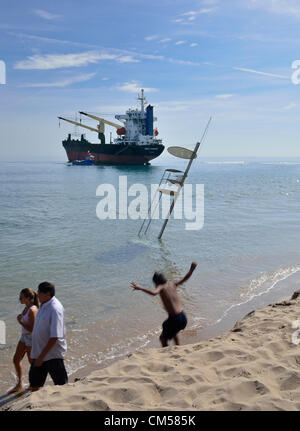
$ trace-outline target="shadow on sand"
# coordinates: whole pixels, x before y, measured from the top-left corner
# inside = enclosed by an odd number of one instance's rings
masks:
[[[20,392],[10,393],[12,394],[7,393],[2,395],[0,395],[0,408],[9,403],[15,401],[24,395],[28,393],[29,395],[30,391],[27,389],[25,390]]]

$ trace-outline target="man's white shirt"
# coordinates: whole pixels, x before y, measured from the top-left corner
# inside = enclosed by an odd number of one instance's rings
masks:
[[[30,355],[32,359],[37,359],[47,344],[50,338],[58,338],[55,344],[42,360],[46,361],[52,359],[63,359],[67,349],[66,338],[66,333],[64,319],[64,308],[58,299],[54,295],[50,300],[43,304],[41,304],[36,317],[32,335],[32,347]]]

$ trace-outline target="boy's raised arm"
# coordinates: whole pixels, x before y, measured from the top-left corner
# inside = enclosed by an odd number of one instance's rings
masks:
[[[140,290],[153,296],[157,295],[161,290],[162,289],[162,285],[161,287],[159,286],[154,290],[147,289],[132,281],[131,282],[131,287],[135,290]]]
[[[178,285],[182,284],[190,278],[193,272],[197,266],[197,262],[192,262],[189,270],[185,276],[180,280],[176,282],[175,283],[176,286],[180,286]]]

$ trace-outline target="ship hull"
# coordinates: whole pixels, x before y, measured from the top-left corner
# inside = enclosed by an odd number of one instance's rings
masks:
[[[82,160],[90,154],[94,156],[96,165],[142,165],[149,164],[151,160],[156,158],[164,151],[164,146],[160,144],[144,145],[133,145],[101,144],[92,144],[85,140],[77,140],[69,139],[62,142],[63,146],[65,149],[69,162],[72,162],[76,160]]]

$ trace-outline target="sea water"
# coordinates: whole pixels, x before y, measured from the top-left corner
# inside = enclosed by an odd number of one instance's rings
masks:
[[[204,185],[204,227],[199,230],[185,230],[186,220],[170,220],[161,241],[156,238],[163,222],[155,219],[146,237],[138,238],[138,232],[143,219],[120,219],[119,214],[112,220],[99,220],[95,211],[101,197],[95,195],[99,184],[111,184],[118,190],[120,176],[126,176],[128,185],[143,184],[148,187],[159,182],[165,168],[185,169],[187,163],[184,159],[175,163],[154,161],[152,166],[132,167],[94,166],[71,166],[66,163],[0,163],[0,319],[6,326],[6,344],[0,344],[0,387],[1,393],[14,383],[14,370],[12,358],[22,329],[16,319],[23,307],[18,300],[20,290],[27,287],[36,288],[41,281],[49,281],[55,284],[57,297],[65,308],[68,349],[66,365],[70,374],[86,366],[102,367],[114,360],[122,358],[137,349],[159,346],[158,337],[166,314],[158,298],[130,288],[131,279],[151,289],[154,270],[163,271],[169,279],[178,279],[186,273],[193,259],[199,264],[191,279],[178,291],[188,318],[188,325],[181,337],[183,343],[194,342],[225,331],[252,309],[289,295],[299,287],[300,273],[300,160],[216,160],[194,161],[186,183]],[[28,368],[25,364],[25,382]]]

